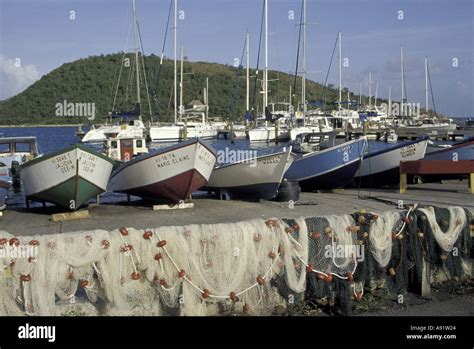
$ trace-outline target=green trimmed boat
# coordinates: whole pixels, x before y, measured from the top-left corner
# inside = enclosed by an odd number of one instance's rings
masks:
[[[39,157],[24,164],[21,169],[21,175],[24,190],[27,200],[50,202],[63,207],[73,210],[77,209],[91,198],[105,191],[106,191],[108,181],[112,171],[114,162],[113,160],[81,144],[77,144],[67,148]]]

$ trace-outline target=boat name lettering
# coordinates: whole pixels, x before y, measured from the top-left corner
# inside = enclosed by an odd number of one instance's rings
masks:
[[[74,163],[73,163],[69,154],[62,154],[50,159],[52,163],[53,164],[55,169],[60,171],[62,173],[66,173],[75,169]]]
[[[276,156],[267,157],[262,159],[261,162],[266,165],[272,164],[275,163],[279,163],[281,158],[281,156],[279,155],[274,155]]]
[[[417,145],[414,144],[401,148],[400,153],[402,157],[403,158],[404,158],[415,155],[416,153],[416,146]]]

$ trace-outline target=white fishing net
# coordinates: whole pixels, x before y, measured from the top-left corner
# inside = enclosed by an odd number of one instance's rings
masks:
[[[434,236],[437,242],[442,249],[447,252],[451,252],[455,243],[458,239],[466,223],[466,214],[463,208],[459,207],[452,207],[448,208],[450,218],[449,219],[449,225],[448,229],[444,232],[440,227],[438,223],[434,208],[432,207],[420,209],[426,216]]]
[[[373,222],[370,228],[369,241],[370,239],[370,250],[372,255],[379,265],[380,267],[385,268],[388,264],[391,258],[392,250],[392,233],[398,231],[397,227],[400,223],[401,216],[399,212],[394,211],[390,211],[382,214]]]
[[[307,286],[307,273],[316,273],[317,279],[332,282],[333,277],[351,282],[364,246],[359,238],[361,221],[356,221],[349,215],[288,220],[272,219],[208,225],[175,226],[141,230],[124,228],[108,232],[103,230],[16,238],[8,233],[0,231],[0,250],[15,245],[36,247],[36,258],[0,258],[0,315],[199,315],[238,314],[267,315],[275,312],[275,307],[290,304],[290,297],[304,294]],[[386,212],[373,221],[368,238],[371,253],[381,267],[387,266],[392,257],[392,231],[401,231],[402,218],[398,212]],[[439,244],[445,250],[451,250],[467,220],[464,209],[450,208],[450,227],[444,234],[439,227],[433,209],[423,209]],[[364,283],[357,280],[351,286],[356,297],[363,295]]]

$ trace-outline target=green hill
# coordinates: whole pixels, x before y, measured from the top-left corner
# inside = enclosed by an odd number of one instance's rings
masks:
[[[0,125],[89,123],[85,116],[56,116],[56,105],[65,101],[73,103],[95,103],[96,117],[93,123],[100,123],[103,117],[111,110],[115,93],[117,92],[115,110],[131,110],[136,102],[134,55],[119,53],[90,57],[65,64],[47,74],[20,94],[0,102]],[[208,76],[209,80],[209,91],[210,117],[243,118],[245,111],[245,69],[241,70],[232,116],[229,110],[238,68],[221,64],[200,62],[190,62],[184,61],[184,90],[183,97],[186,104],[195,99],[202,100],[202,92]],[[142,114],[145,121],[151,119],[164,121],[171,120],[173,113],[173,60],[164,60],[155,106],[151,97],[153,115],[150,116],[142,70],[141,75]],[[287,102],[289,98],[289,88],[293,85],[294,77],[285,73],[269,71],[269,79],[278,79],[269,83],[269,102]],[[151,55],[145,57],[146,73],[150,95],[155,88],[159,62],[159,56]],[[315,101],[321,99],[323,87],[309,80],[307,86],[307,101]],[[327,91],[327,103],[337,100],[337,90],[330,87]],[[260,82],[258,80],[255,107],[261,110]],[[300,101],[301,81],[298,77],[295,100]],[[124,64],[120,73],[120,62],[129,57],[130,66]],[[252,100],[254,80],[252,78],[251,99]],[[251,70],[251,76],[255,75],[255,70]],[[261,70],[258,78],[262,78]],[[355,98],[351,93],[351,98]]]

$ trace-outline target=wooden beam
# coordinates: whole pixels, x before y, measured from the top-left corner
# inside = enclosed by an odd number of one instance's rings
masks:
[[[57,222],[67,221],[72,220],[83,219],[89,217],[89,210],[81,210],[77,211],[69,212],[53,214],[51,216],[51,221],[56,223]]]
[[[179,204],[171,205],[153,205],[152,209],[154,210],[152,211],[165,210],[174,210],[181,209],[194,208],[194,203],[177,203]]]
[[[405,173],[401,173],[400,176],[400,194],[404,194],[406,192],[407,188],[407,174]]]

